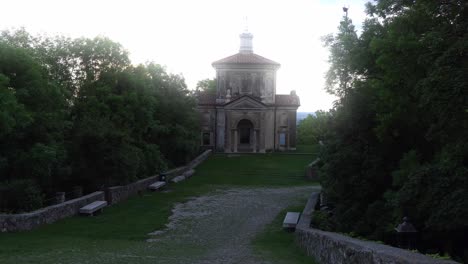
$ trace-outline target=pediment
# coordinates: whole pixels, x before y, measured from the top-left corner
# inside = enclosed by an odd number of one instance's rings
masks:
[[[248,96],[244,96],[242,97],[237,99],[225,105],[226,110],[227,109],[262,109],[267,107],[263,104],[263,103],[252,98]]]

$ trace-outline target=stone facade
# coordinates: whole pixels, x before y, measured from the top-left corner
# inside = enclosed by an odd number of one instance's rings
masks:
[[[307,255],[312,256],[320,263],[327,264],[338,264],[342,263],[353,264],[433,264],[454,264],[458,262],[437,259],[421,254],[402,249],[380,244],[370,241],[364,241],[336,233],[310,228],[311,217],[318,197],[318,193],[314,193],[310,198],[301,216],[295,231],[296,243],[305,251]]]
[[[0,214],[0,232],[9,232],[30,230],[44,224],[49,224],[61,219],[75,215],[79,213],[79,209],[84,206],[95,201],[104,200],[104,192],[100,191],[83,196],[82,197],[67,201],[63,203],[39,209],[31,212],[18,214]]]
[[[289,95],[276,95],[276,73],[279,68],[280,64],[253,53],[252,40],[253,36],[249,33],[242,33],[241,38],[241,45],[240,52],[229,57],[214,62],[213,66],[216,70],[217,83],[216,94],[201,93],[198,97],[198,110],[201,122],[201,145],[207,148],[214,149],[219,152],[264,152],[276,150],[288,150],[295,149],[296,143],[296,111],[300,104],[299,98],[293,90]]]

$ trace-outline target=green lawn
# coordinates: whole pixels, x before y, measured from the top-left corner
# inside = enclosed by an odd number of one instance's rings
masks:
[[[313,160],[315,156],[301,155],[279,155],[275,154],[255,155],[231,155],[217,154],[212,156],[198,167],[194,176],[185,182],[170,185],[170,192],[158,192],[154,193],[146,192],[141,196],[133,197],[125,202],[106,208],[103,214],[95,217],[72,217],[28,232],[12,233],[0,233],[0,263],[25,263],[33,260],[40,255],[42,259],[46,259],[49,251],[62,251],[68,254],[75,254],[79,257],[86,253],[90,255],[97,254],[101,251],[117,251],[137,245],[143,244],[149,232],[163,228],[167,221],[174,204],[184,201],[188,198],[223,188],[235,186],[255,187],[262,186],[293,186],[312,184],[304,179],[304,167]]]
[[[262,254],[271,255],[274,259],[282,261],[286,263],[296,263],[313,264],[315,263],[312,258],[306,255],[303,251],[298,248],[294,242],[295,234],[292,232],[286,232],[282,227],[282,222],[287,212],[302,212],[302,211],[306,202],[305,200],[295,206],[289,207],[278,214],[274,221],[265,228],[264,232],[257,236],[253,243],[258,252]]]
[[[299,153],[310,153],[317,154],[319,150],[320,145],[297,145],[296,148],[296,150],[292,152]]]

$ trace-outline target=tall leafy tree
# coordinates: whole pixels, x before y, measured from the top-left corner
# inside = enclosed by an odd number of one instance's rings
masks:
[[[328,129],[327,124],[331,115],[329,112],[317,111],[314,115],[310,114],[299,123],[297,129],[298,143],[303,144],[310,145],[317,144],[325,138]]]
[[[212,79],[206,79],[198,81],[196,87],[196,91],[198,92],[202,92],[211,94],[215,94],[216,92],[216,78]]]
[[[380,0],[367,5],[369,17],[364,24],[362,34],[355,38],[348,32],[349,22],[346,18],[341,22],[338,34],[327,39],[331,54],[331,65],[327,80],[328,90],[340,97],[333,112],[322,157],[325,162],[322,172],[324,189],[336,206],[332,219],[337,229],[346,232],[352,231],[372,238],[390,241],[392,229],[405,216],[409,216],[422,235],[421,250],[429,252],[436,251],[448,253],[458,260],[468,260],[468,255],[460,245],[466,244],[468,216],[468,163],[467,141],[463,131],[467,131],[468,85],[467,43],[468,39],[467,5],[459,1],[432,2],[424,1]]]
[[[194,110],[195,102],[181,76],[167,73],[164,68],[154,63],[135,66],[131,65],[127,52],[120,44],[103,37],[74,39],[62,37],[34,36],[21,29],[16,31],[3,31],[0,36],[0,211],[13,211],[30,210],[42,205],[43,196],[50,196],[57,191],[68,191],[75,185],[82,185],[86,192],[104,188],[108,186],[125,184],[140,178],[155,174],[172,166],[183,164],[198,152],[198,120]]]
[[[63,89],[54,83],[48,81],[46,72],[34,59],[21,49],[12,47],[0,42],[0,126],[2,131],[0,135],[0,181],[9,182],[14,186],[12,182],[29,179],[34,185],[38,184],[46,192],[50,192],[62,182],[67,175],[65,168],[66,152],[64,145],[64,134],[68,126],[67,117],[67,106]],[[24,194],[21,189],[17,196],[12,195],[11,200]],[[34,203],[41,205],[40,197]],[[30,206],[25,204],[16,205],[21,206]]]

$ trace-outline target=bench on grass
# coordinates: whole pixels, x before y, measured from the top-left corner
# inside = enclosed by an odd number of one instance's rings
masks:
[[[287,212],[283,222],[283,228],[286,229],[293,230],[295,229],[300,217],[300,213],[298,212]]]
[[[107,201],[95,201],[79,209],[80,214],[93,215],[94,215],[95,212],[101,212],[104,207],[108,205]]]
[[[173,183],[177,183],[185,180],[186,179],[185,176],[181,175],[180,175],[176,177],[175,177],[171,180]]]
[[[195,172],[195,170],[191,169],[183,173],[183,175],[186,179],[192,177]]]
[[[166,182],[164,181],[158,181],[148,186],[149,189],[153,191],[156,191],[162,189],[166,184]]]

